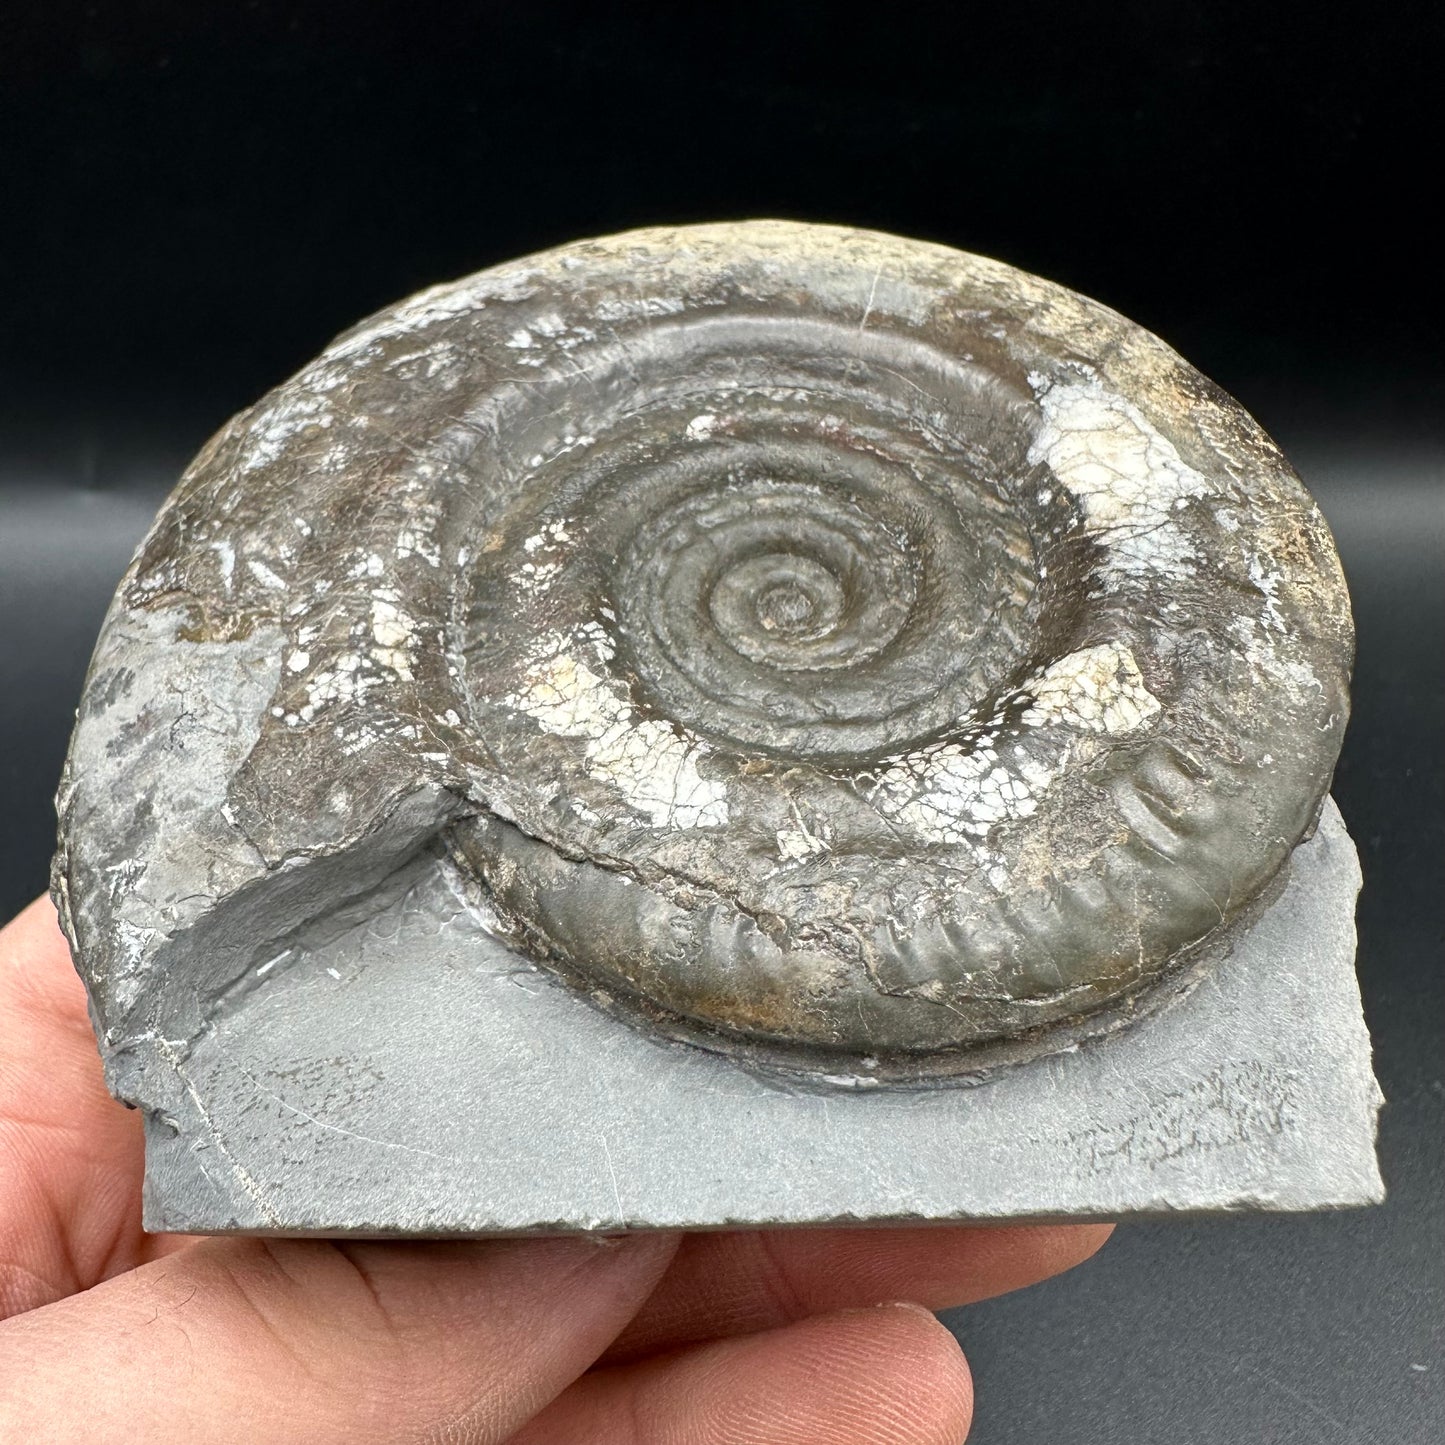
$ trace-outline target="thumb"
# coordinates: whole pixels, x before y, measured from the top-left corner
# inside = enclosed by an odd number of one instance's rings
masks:
[[[567,1239],[436,1243],[210,1240],[0,1325],[0,1439],[139,1443],[177,1439],[319,1445],[443,1438],[457,1444],[503,1441],[587,1368],[636,1311],[672,1258],[674,1237],[641,1235],[617,1240]]]

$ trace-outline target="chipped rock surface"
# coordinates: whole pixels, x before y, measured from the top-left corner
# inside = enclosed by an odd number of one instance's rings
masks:
[[[483,894],[508,949],[636,1026],[798,1077],[928,1082],[1050,1052],[1145,1014],[1265,908],[1324,800],[1346,719],[1353,635],[1344,583],[1325,523],[1282,455],[1245,413],[1157,339],[1098,304],[996,262],[876,233],[761,222],[638,232],[565,247],[422,293],[365,321],[212,438],[165,506],[119,590],[93,660],[63,787],[55,885],[118,1093],[148,1103],[144,1057],[186,1054],[257,986],[294,968],[299,937],[354,925],[418,868],[455,870]]]

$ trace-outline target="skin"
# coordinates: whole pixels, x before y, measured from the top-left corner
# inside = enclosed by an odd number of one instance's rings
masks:
[[[1111,1226],[909,1230],[836,1230],[435,1243],[199,1239],[145,1234],[141,1227],[142,1121],[107,1095],[80,985],[48,901],[38,900],[0,933],[0,1438],[144,1445],[152,1441],[467,1445],[507,1441],[544,1445],[956,1445],[968,1434],[972,1379],[953,1337],[930,1313],[1034,1283],[1089,1258],[1107,1238]]]

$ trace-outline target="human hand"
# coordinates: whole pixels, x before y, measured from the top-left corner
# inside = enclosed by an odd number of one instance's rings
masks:
[[[967,1432],[973,1398],[967,1366],[949,1332],[928,1313],[1030,1284],[1084,1260],[1104,1242],[1110,1226],[776,1231],[710,1235],[424,1243],[147,1236],[140,1226],[141,1120],[106,1093],[81,987],[48,901],[39,900],[0,933],[0,1441],[42,1442],[262,1441],[267,1445],[397,1442],[629,1445],[956,1445]]]

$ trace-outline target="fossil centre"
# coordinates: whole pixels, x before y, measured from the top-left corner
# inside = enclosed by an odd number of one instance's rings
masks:
[[[430,1235],[875,1220],[1070,1218],[1353,1205],[1377,1200],[1376,1088],[1353,970],[1357,861],[1328,792],[1348,715],[1354,637],[1345,580],[1324,518],[1277,447],[1241,407],[1150,333],[1096,302],[996,261],[878,233],[782,221],[650,229],[568,245],[423,292],[360,323],[211,439],[166,502],[119,588],[96,647],[61,788],[54,893],[83,980],[112,1092],[146,1112],[146,1226],[188,1231]]]

